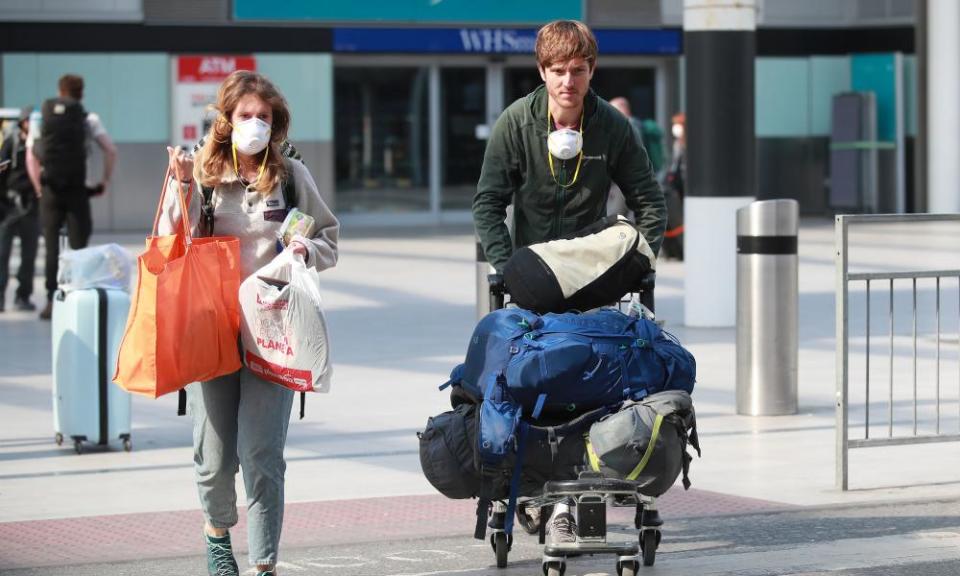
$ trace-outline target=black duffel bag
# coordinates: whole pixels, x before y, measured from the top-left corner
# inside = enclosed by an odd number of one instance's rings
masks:
[[[636,290],[644,276],[655,269],[656,258],[643,236],[622,216],[615,215],[607,217],[588,227],[561,239],[535,244],[518,249],[508,261],[503,270],[504,281],[513,303],[522,308],[542,314],[550,312],[559,313],[574,310],[584,311],[613,303],[629,292]]]

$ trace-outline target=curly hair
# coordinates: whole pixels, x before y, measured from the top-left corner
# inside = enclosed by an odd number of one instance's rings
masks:
[[[578,21],[570,20],[556,20],[545,25],[538,30],[535,47],[536,58],[538,65],[542,68],[546,68],[557,62],[565,62],[574,58],[582,58],[586,60],[592,70],[596,64],[598,53],[597,42],[591,30],[584,24]]]
[[[224,175],[233,171],[232,141],[232,127],[230,120],[240,100],[250,94],[255,94],[272,108],[272,121],[269,145],[265,150],[255,156],[262,161],[263,154],[269,154],[262,174],[253,187],[262,194],[269,194],[286,176],[286,169],[279,146],[286,140],[291,117],[286,100],[276,87],[262,74],[245,70],[238,70],[229,75],[219,87],[216,104],[212,107],[217,111],[217,116],[212,125],[200,153],[200,158],[194,168],[194,179],[204,187],[214,187],[222,182]]]

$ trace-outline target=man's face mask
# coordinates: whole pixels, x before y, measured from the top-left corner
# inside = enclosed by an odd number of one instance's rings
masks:
[[[681,124],[673,124],[672,129],[672,135],[676,138],[682,138],[684,134],[684,126]]]
[[[248,155],[254,155],[264,150],[268,146],[271,130],[271,126],[258,118],[252,118],[233,124],[232,141],[239,152]]]
[[[551,155],[562,160],[568,160],[577,156],[583,147],[582,135],[577,131],[570,129],[564,128],[551,132],[548,136],[548,148]]]

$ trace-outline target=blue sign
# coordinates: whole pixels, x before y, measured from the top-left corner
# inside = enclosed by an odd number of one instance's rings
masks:
[[[344,53],[432,53],[455,54],[473,53],[482,54],[533,54],[537,29],[468,28],[338,28],[334,30],[333,51]],[[601,29],[594,31],[601,55],[679,55],[682,51],[682,32],[678,29],[652,29],[620,30]]]
[[[234,20],[288,21],[363,22],[367,23],[378,22],[529,24],[538,24],[557,19],[582,19],[582,0],[373,0],[351,1],[311,0],[281,0],[272,2],[261,0],[233,0]]]

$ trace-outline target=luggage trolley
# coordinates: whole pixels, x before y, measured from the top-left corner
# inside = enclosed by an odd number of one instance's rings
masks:
[[[656,499],[639,493],[637,484],[631,481],[607,478],[596,472],[583,471],[576,480],[551,481],[545,482],[541,495],[517,503],[519,523],[528,534],[538,534],[539,544],[545,544],[542,560],[543,576],[564,576],[567,558],[588,554],[613,554],[617,556],[616,569],[617,576],[636,576],[641,562],[646,566],[653,566],[660,541],[662,521],[656,506]],[[546,544],[546,524],[552,514],[554,505],[572,499],[575,503],[577,521],[576,541],[569,543]],[[502,501],[494,501],[491,506],[488,525],[491,545],[495,553],[498,568],[506,568],[513,537],[505,531],[507,505]],[[635,508],[634,527],[639,530],[637,541],[607,541],[607,505]],[[650,310],[654,310],[655,273],[651,272],[642,279],[636,291],[626,294],[617,304],[623,312],[634,294],[638,294],[640,302]],[[508,294],[501,274],[489,274],[488,279],[491,310],[501,309],[509,304]],[[532,522],[526,514],[526,509],[539,508],[539,523]]]

